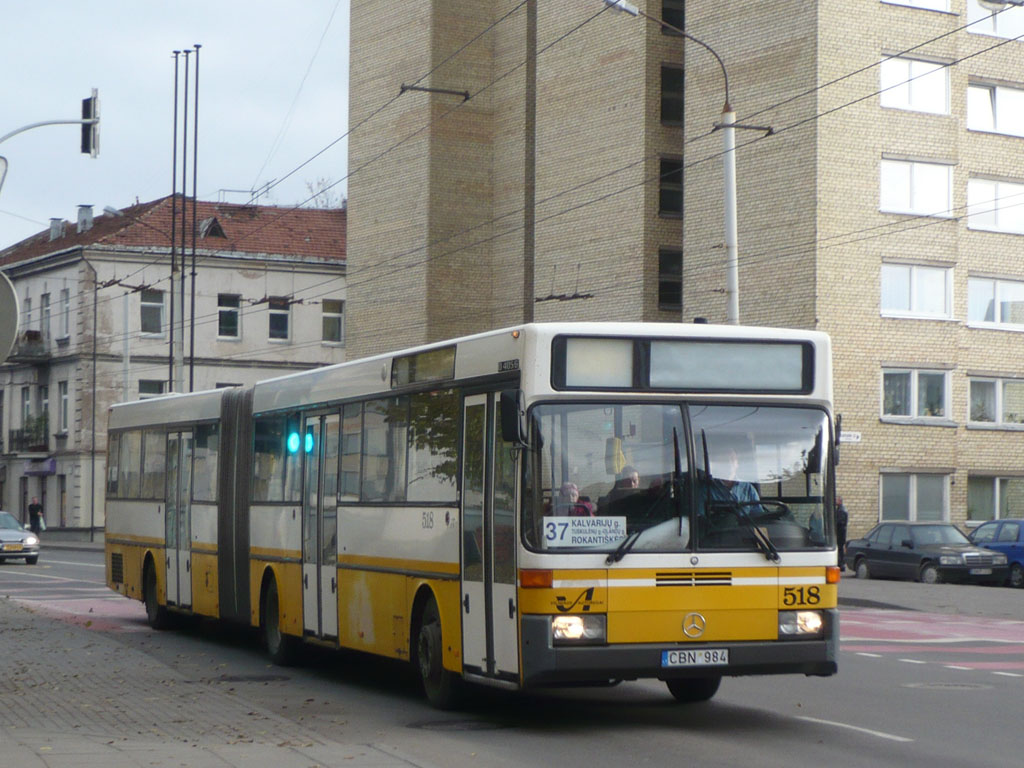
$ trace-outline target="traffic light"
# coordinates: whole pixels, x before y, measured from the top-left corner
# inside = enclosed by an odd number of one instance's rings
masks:
[[[81,148],[81,152],[94,158],[98,156],[99,150],[99,111],[98,90],[93,88],[91,97],[82,100]],[[84,122],[87,120],[92,122]]]

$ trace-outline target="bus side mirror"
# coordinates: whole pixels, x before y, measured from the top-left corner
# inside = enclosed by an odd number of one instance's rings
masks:
[[[502,439],[507,442],[522,446],[527,446],[525,420],[525,398],[521,390],[505,390],[500,393],[500,415]]]

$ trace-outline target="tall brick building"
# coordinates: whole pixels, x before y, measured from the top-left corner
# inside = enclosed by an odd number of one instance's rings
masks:
[[[741,323],[823,329],[834,337],[836,400],[846,435],[838,477],[856,535],[880,519],[944,519],[962,523],[1024,513],[1024,266],[1018,256],[1024,221],[1024,47],[1024,8],[993,12],[974,0],[733,0],[639,0],[639,9],[679,26],[720,53],[728,69],[730,100],[741,125],[737,138]],[[352,0],[349,202],[350,357],[532,319],[726,320],[720,133],[714,130],[725,99],[721,69],[708,51],[648,21],[607,9],[600,0],[438,0],[413,5],[387,0]]]

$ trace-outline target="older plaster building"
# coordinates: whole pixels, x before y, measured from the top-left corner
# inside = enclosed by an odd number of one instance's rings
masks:
[[[734,0],[636,0],[641,10],[681,27],[719,53],[728,72],[731,104],[744,128],[737,133],[740,322],[823,329],[834,337],[836,400],[846,433],[838,484],[851,513],[851,536],[882,518],[971,521],[1024,513],[1024,268],[1019,255],[1024,223],[1024,44],[1024,8],[993,13],[976,0]],[[362,284],[351,300],[352,356],[526,320],[726,320],[720,119],[724,97],[722,70],[707,50],[646,20],[607,9],[602,1],[435,0],[411,5],[390,0],[352,0],[350,148],[350,261]]]
[[[345,360],[345,211],[294,209],[199,202],[196,210],[195,285],[192,289],[192,239],[187,243],[184,274],[180,270],[181,199],[168,197],[95,217],[90,206],[80,206],[76,223],[53,219],[50,229],[0,252],[0,266],[14,284],[20,306],[20,329],[13,352],[0,368],[0,506],[25,520],[32,496],[41,499],[49,528],[91,528],[103,526],[107,407],[113,403],[173,391],[195,391],[245,383]],[[179,234],[174,285],[177,296],[185,274],[184,312],[176,300],[172,332],[170,236],[173,210]],[[170,354],[172,334],[182,341],[176,377]],[[183,224],[191,232],[192,207],[189,201]]]

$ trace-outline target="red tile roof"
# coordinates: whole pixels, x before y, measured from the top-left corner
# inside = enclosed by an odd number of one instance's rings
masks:
[[[197,236],[196,249],[198,253],[216,252],[305,257],[327,261],[345,261],[347,214],[344,209],[319,209],[233,204],[198,201],[195,215],[197,230],[203,231],[203,221],[215,218],[225,237],[215,236],[216,228],[205,237]],[[78,234],[76,222],[64,222],[65,235],[51,241],[48,229],[0,252],[0,264],[7,264],[74,248],[91,246],[166,247],[170,244],[172,224],[172,197],[167,197],[123,209],[123,216],[103,213],[94,217],[92,229]],[[175,227],[179,249],[182,226],[182,199],[179,194],[173,201],[176,205]],[[185,216],[186,230],[191,231],[193,209],[189,199]],[[185,249],[191,253],[191,235]]]

